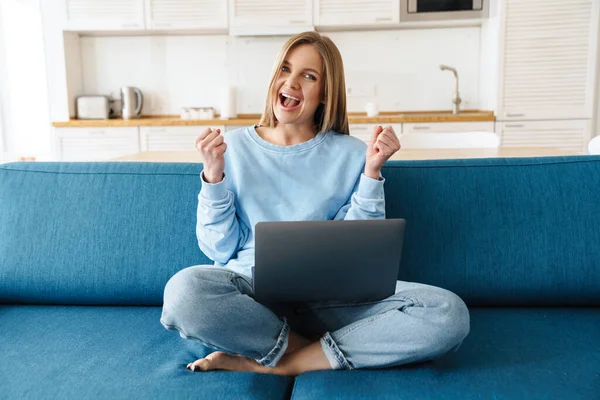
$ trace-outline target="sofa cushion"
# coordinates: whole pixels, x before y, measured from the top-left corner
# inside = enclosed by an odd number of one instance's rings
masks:
[[[164,329],[159,321],[161,309],[156,307],[42,306],[13,306],[0,306],[0,398],[13,399],[236,399],[288,399],[291,392],[293,379],[282,376],[224,371],[192,372],[186,369],[186,364],[213,352],[197,342],[182,339],[178,334]]]
[[[473,399],[477,398],[522,399],[570,398],[596,399],[600,389],[600,308],[510,309],[477,308],[471,310],[471,331],[457,352],[448,354],[434,361],[380,370],[316,371],[298,375],[292,389],[292,379],[282,376],[221,371],[191,373],[184,367],[189,362],[213,352],[198,343],[182,339],[175,333],[167,331],[158,322],[160,307],[27,306],[0,306],[0,398],[129,398],[286,399],[291,395],[294,400],[315,399]]]
[[[600,179],[600,156],[563,156],[559,157],[389,161],[384,170],[387,218],[405,218],[407,222],[399,279],[443,287],[457,294],[470,306],[553,305],[600,305]]]
[[[202,164],[104,163],[15,163],[0,165],[0,303],[161,305],[164,286],[170,277],[186,266],[214,263],[199,250],[195,233],[197,200]]]
[[[560,399],[597,400],[600,395],[600,308],[513,309],[509,308],[479,308],[471,310],[471,331],[459,349],[433,361],[380,370],[315,371],[299,375],[296,379],[292,395],[293,400],[327,399],[332,400],[365,399],[391,400],[412,399],[502,399]]]

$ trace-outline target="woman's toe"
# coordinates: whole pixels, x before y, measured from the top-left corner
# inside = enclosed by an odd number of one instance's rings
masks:
[[[196,370],[204,371],[208,370],[211,362],[211,359],[209,357],[205,358],[199,359],[191,363],[186,367],[192,371],[198,371]]]

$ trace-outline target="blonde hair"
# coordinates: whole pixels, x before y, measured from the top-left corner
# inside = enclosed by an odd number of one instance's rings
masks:
[[[273,97],[275,93],[275,83],[281,70],[282,65],[287,54],[292,48],[304,44],[312,44],[319,53],[323,61],[324,97],[324,104],[320,104],[315,112],[314,123],[318,133],[325,132],[329,130],[344,134],[349,134],[349,128],[346,104],[346,95],[345,82],[342,58],[338,49],[331,39],[316,32],[309,31],[297,34],[289,38],[280,51],[274,63],[267,94],[265,109],[260,121],[260,125],[274,127],[277,120],[273,108]]]

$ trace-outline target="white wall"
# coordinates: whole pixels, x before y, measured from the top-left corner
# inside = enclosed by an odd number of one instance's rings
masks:
[[[479,109],[497,111],[498,101],[499,56],[501,51],[500,34],[499,36],[501,22],[500,15],[500,1],[490,1],[489,8],[489,16],[483,23],[481,28],[480,49],[479,57],[480,61],[480,68]]]
[[[591,138],[595,137],[600,135],[600,29],[599,29],[597,38],[596,43],[597,48],[596,53],[596,87],[594,100],[594,104],[596,105],[593,116],[591,125],[592,127]]]
[[[88,94],[107,94],[117,98],[119,86],[138,86],[145,95],[144,114],[178,114],[184,106],[212,106],[219,109],[222,90],[230,84],[238,87],[238,113],[261,113],[273,61],[287,37],[259,37],[237,38],[224,35],[200,36],[181,36],[81,37],[80,44],[82,71],[82,92]],[[355,92],[374,90],[375,96],[348,97],[349,111],[363,111],[365,102],[375,101],[380,111],[407,110],[450,110],[455,77],[450,73],[439,71],[439,64],[446,64],[456,67],[459,73],[463,109],[479,108],[480,27],[453,28],[347,32],[332,32],[327,34],[339,47],[344,60],[347,85]]]
[[[7,122],[7,116],[6,118],[8,103],[8,92],[6,88],[6,77],[4,41],[4,33],[2,21],[2,7],[0,7],[0,160],[6,159],[5,153],[8,147],[7,142],[6,130]]]
[[[51,143],[46,76],[40,11],[38,0],[1,0],[0,5],[0,26],[3,43],[0,49],[4,49],[4,66],[2,88],[4,134],[6,138],[8,157],[33,156],[39,159],[51,159]]]

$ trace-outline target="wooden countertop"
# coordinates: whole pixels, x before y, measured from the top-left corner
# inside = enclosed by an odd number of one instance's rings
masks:
[[[487,149],[482,148],[470,149],[401,149],[389,158],[392,160],[414,160],[447,159],[490,158],[525,157],[559,156],[578,155],[583,155],[583,152],[578,152],[556,148],[543,147],[524,148],[509,148]],[[198,151],[192,150],[190,151],[151,151],[141,152],[116,158],[110,161],[166,162],[193,162],[203,163],[202,155]]]
[[[238,125],[245,126],[258,123],[260,119],[260,114],[239,114],[237,119],[222,119],[218,118],[198,120],[182,120],[176,115],[143,116],[139,118],[127,120],[120,119],[98,120],[84,120],[72,119],[68,121],[51,123],[55,127],[124,127],[147,126],[183,126],[206,125]],[[461,122],[495,121],[494,111],[470,110],[465,110],[455,116],[449,111],[401,112],[382,112],[376,117],[367,117],[365,113],[349,113],[349,123],[354,124],[366,123],[370,124],[405,123]]]

